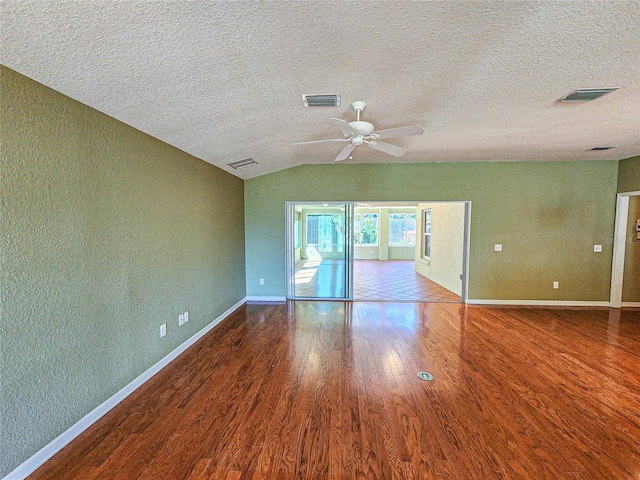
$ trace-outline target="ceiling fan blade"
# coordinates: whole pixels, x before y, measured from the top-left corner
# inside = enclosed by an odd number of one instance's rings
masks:
[[[379,136],[376,138],[393,138],[409,136],[418,135],[422,135],[425,129],[417,125],[412,126],[408,126],[392,128],[378,131],[374,131],[373,134]]]
[[[348,139],[345,138],[341,139],[327,139],[317,140],[302,142],[298,142],[291,144],[294,146],[299,146],[303,145],[320,143],[335,142],[340,142],[351,141]]]
[[[356,146],[350,143],[342,149],[342,150],[335,159],[336,162],[342,161],[349,157],[352,151],[355,147]]]
[[[378,150],[396,157],[402,157],[406,152],[406,150],[402,148],[389,144],[382,142],[375,141],[371,141],[367,143],[371,148]]]
[[[335,125],[339,127],[343,132],[346,136],[351,136],[358,135],[358,132],[353,129],[349,124],[349,123],[344,120],[336,118],[330,118],[329,120]]]

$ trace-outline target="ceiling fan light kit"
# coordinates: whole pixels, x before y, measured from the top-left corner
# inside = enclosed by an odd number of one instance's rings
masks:
[[[417,135],[423,135],[424,129],[418,125],[398,127],[376,131],[374,125],[360,119],[361,112],[365,109],[366,103],[362,101],[356,101],[351,104],[352,109],[356,112],[356,120],[351,122],[336,118],[328,119],[343,132],[344,138],[338,139],[325,139],[294,143],[295,146],[329,142],[349,142],[333,161],[341,161],[347,158],[352,159],[350,155],[355,147],[365,144],[374,149],[396,157],[400,157],[406,153],[405,149],[386,143],[378,141],[381,138],[393,138]]]

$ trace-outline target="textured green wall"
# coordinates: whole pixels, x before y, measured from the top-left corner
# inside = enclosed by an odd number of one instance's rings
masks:
[[[640,191],[640,156],[622,160],[619,162],[618,185],[617,191],[620,193],[627,192]]]
[[[285,296],[285,272],[284,243],[285,201],[472,200],[470,245],[469,299],[486,299],[608,301],[613,247],[603,239],[612,238],[613,232],[618,162],[611,161],[585,161],[581,162],[516,162],[416,164],[359,164],[305,165],[245,181],[247,295]],[[504,252],[493,252],[493,243],[503,243]],[[593,245],[603,243],[603,253],[593,253]],[[560,290],[552,289],[553,281],[560,281]],[[259,286],[259,277],[265,278],[265,286]]]
[[[640,197],[630,197],[627,231],[626,235],[628,240],[625,249],[625,257],[622,302],[640,302],[640,243],[635,241],[635,234],[634,227],[636,219],[640,218]],[[618,178],[618,193],[640,191],[640,157],[634,157],[619,161]]]
[[[1,68],[2,101],[2,229],[1,342],[0,473],[2,477],[152,365],[245,296],[243,181],[206,163],[9,70]],[[189,310],[189,323],[177,329],[178,313]],[[168,336],[159,338],[159,325],[167,322]]]
[[[634,228],[636,224],[636,220],[640,218],[640,196],[633,196],[629,198],[629,208],[627,226],[625,252],[622,299],[623,302],[640,302],[640,241],[636,240],[636,233]]]

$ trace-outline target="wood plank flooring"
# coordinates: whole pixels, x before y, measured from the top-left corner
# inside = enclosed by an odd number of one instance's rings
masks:
[[[33,474],[31,479],[423,479],[511,479],[636,480],[640,478],[640,310],[541,309],[473,307],[457,304],[294,302],[286,304],[250,304],[242,307]],[[432,383],[417,379],[418,370],[433,373]]]

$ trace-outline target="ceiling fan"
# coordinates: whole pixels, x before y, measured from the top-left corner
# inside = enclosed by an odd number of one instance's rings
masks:
[[[366,106],[366,103],[362,101],[356,101],[350,105],[356,113],[356,121],[348,122],[344,120],[336,118],[330,118],[330,121],[341,129],[345,138],[316,140],[312,141],[293,143],[294,146],[331,142],[350,142],[342,150],[335,159],[335,161],[342,161],[349,157],[352,151],[359,145],[365,144],[372,148],[397,157],[401,157],[406,153],[405,149],[386,143],[377,140],[387,138],[395,138],[423,134],[424,129],[417,125],[399,127],[376,131],[374,131],[374,125],[368,122],[360,120],[360,115]]]

